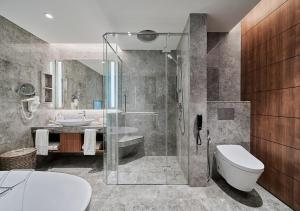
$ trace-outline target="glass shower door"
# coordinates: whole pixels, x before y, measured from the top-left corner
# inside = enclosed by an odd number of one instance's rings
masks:
[[[166,153],[167,151],[165,139],[166,131],[166,110],[165,97],[166,89],[165,66],[165,55],[160,51],[148,51],[131,49],[129,50],[123,50],[119,54],[123,62],[123,71],[122,92],[127,101],[123,100],[123,108],[127,107],[122,114],[125,122],[125,130],[120,141],[118,150],[119,150],[118,180],[119,184],[166,184],[165,166],[167,165],[166,160]],[[134,38],[128,37],[130,40]]]
[[[105,95],[105,131],[104,140],[105,144],[104,157],[104,163],[106,183],[109,184],[118,184],[117,178],[118,170],[117,172],[118,161],[117,156],[118,158],[118,147],[119,133],[118,133],[120,125],[122,124],[121,115],[120,115],[122,103],[121,93],[122,69],[122,62],[119,57],[115,54],[114,50],[109,44],[105,43],[104,47],[103,62],[104,73]]]
[[[110,43],[117,43],[118,47],[111,53],[115,55],[106,54],[106,88],[110,89],[107,93],[107,117],[106,152],[106,171],[108,184],[187,184],[187,179],[182,171],[182,166],[180,166],[177,147],[178,143],[176,133],[178,116],[176,94],[176,84],[178,63],[177,60],[177,46],[180,39],[181,35],[159,34],[155,41],[146,43],[139,40],[135,34],[130,35],[122,33],[112,33],[107,38],[106,48],[111,48]],[[114,95],[116,99],[116,109],[111,109],[110,99]],[[118,65],[120,71],[120,75],[113,71]],[[112,86],[115,82],[118,85]]]

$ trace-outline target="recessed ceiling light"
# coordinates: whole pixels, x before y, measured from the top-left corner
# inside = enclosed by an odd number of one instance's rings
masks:
[[[44,13],[45,17],[49,19],[53,19],[54,18],[52,14],[48,13]]]

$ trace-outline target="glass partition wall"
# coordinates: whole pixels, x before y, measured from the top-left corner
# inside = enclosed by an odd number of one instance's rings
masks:
[[[183,37],[188,36],[180,33],[160,33],[146,32],[144,33],[108,33],[103,36],[104,40],[105,96],[106,114],[105,157],[106,184],[187,184],[188,175],[184,170],[186,166],[182,167],[180,163],[189,164],[181,161],[180,151],[181,144],[176,135],[178,129],[183,123],[181,102],[182,96],[180,85],[182,77],[180,55],[177,47],[188,40]]]

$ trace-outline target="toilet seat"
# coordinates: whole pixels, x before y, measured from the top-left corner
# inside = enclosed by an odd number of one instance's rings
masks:
[[[242,170],[253,173],[258,173],[263,171],[264,169],[264,165],[261,161],[256,158],[240,145],[217,145],[217,149],[219,152],[220,158],[228,162],[232,165]]]

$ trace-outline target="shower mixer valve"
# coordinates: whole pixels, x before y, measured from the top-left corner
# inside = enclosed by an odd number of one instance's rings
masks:
[[[178,103],[178,108],[181,113],[182,111],[182,107],[183,109],[182,104],[183,103]]]

